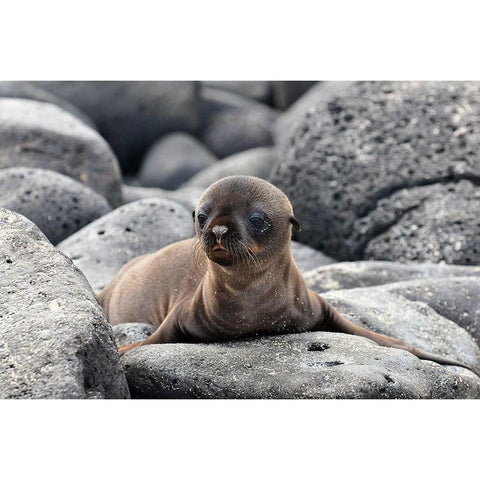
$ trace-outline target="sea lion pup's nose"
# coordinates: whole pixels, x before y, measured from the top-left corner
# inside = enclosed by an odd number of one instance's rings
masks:
[[[228,231],[228,228],[225,226],[221,225],[217,225],[212,228],[212,231],[218,241],[220,241],[221,237]]]

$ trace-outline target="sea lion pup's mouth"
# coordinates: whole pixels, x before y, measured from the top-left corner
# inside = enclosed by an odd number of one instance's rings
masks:
[[[235,262],[235,258],[230,251],[226,249],[222,244],[217,244],[207,252],[207,257],[212,261],[222,266],[232,266]]]

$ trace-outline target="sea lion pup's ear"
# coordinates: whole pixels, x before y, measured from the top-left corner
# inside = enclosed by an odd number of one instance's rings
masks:
[[[297,219],[293,216],[292,215],[289,219],[289,221],[293,226],[295,230],[300,232],[301,231],[301,227],[300,224]]]
[[[193,209],[192,214],[193,221],[195,221],[195,209],[194,211]]]

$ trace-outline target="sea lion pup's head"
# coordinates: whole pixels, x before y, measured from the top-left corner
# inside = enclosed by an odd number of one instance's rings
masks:
[[[291,239],[291,227],[300,228],[293,214],[293,209],[286,195],[267,181],[251,176],[231,176],[222,179],[211,185],[202,195],[193,214],[198,245],[202,248],[210,260],[225,267],[244,265],[250,268],[257,268],[279,255],[283,254]]]

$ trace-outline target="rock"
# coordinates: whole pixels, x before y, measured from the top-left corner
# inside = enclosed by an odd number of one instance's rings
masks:
[[[120,171],[115,156],[108,145],[98,133],[85,125],[82,121],[55,105],[31,100],[21,99],[1,98],[0,103],[0,168],[21,167],[41,168],[55,171],[73,178],[87,185],[106,198],[112,206],[121,205],[121,180]]]
[[[193,137],[184,133],[174,133],[161,138],[152,145],[146,154],[142,162],[138,176],[140,181],[141,185],[148,187],[158,187],[173,191],[195,174],[215,163],[216,157],[210,152],[198,141]]]
[[[202,86],[228,91],[256,101],[270,105],[272,104],[272,82],[268,81],[201,81]]]
[[[85,278],[69,259],[55,249],[37,227],[20,215],[0,208],[0,338],[0,398],[129,398],[129,393],[125,378],[119,363],[111,328]]]
[[[92,118],[102,135],[112,147],[118,157],[123,171],[134,171],[138,169],[140,160],[153,142],[163,135],[176,131],[195,132],[199,127],[198,104],[198,87],[195,82],[163,81],[89,81],[75,82],[69,81],[55,82],[35,82],[35,83],[74,104]]]
[[[480,378],[467,369],[450,366],[444,367],[432,362],[422,361],[406,351],[379,346],[365,338],[330,332],[313,332],[300,334],[274,336],[242,341],[207,344],[169,344],[144,346],[130,351],[121,358],[133,398],[480,398]]]
[[[273,92],[274,106],[281,110],[285,110],[288,108],[318,82],[314,81],[275,81],[273,84]]]
[[[317,268],[318,267],[328,265],[337,261],[332,258],[327,256],[322,253],[307,246],[299,243],[295,241],[291,241],[291,249],[294,260],[301,272],[304,273]]]
[[[204,191],[204,188],[194,187],[184,187],[173,191],[156,188],[142,187],[127,185],[123,185],[122,189],[124,201],[125,204],[142,199],[154,197],[159,197],[174,201],[184,206],[189,211],[193,211],[195,208],[198,200]]]
[[[328,81],[326,82],[319,82],[314,85],[286,110],[277,117],[272,130],[275,144],[279,147],[279,151],[285,151],[289,141],[294,135],[296,130],[310,111],[314,112],[316,107],[321,104],[325,104],[343,91],[354,82],[348,81]]]
[[[332,290],[348,289],[380,285],[411,280],[425,280],[443,279],[453,277],[466,277],[471,276],[480,277],[480,267],[469,267],[452,265],[422,264],[403,264],[395,262],[373,261],[360,261],[356,262],[341,262],[330,265],[320,266],[304,274],[304,278],[309,288],[316,292],[321,293]]]
[[[94,129],[96,128],[93,122],[82,112],[72,104],[46,91],[27,82],[19,81],[0,81],[0,97],[13,98],[21,98],[51,103],[56,105],[80,119],[88,126]]]
[[[59,244],[58,248],[72,259],[76,266],[84,273],[93,289],[98,294],[113,278],[126,263],[137,256],[153,252],[171,243],[193,236],[193,225],[191,213],[177,203],[161,198],[149,198],[125,205],[98,219],[77,232]]]
[[[271,130],[274,120],[279,116],[275,110],[265,105],[255,102],[225,91],[208,88],[201,88],[201,115],[203,127],[201,137],[203,143],[221,159],[239,152],[257,147],[273,145],[273,140]]]
[[[101,196],[85,185],[59,173],[47,170],[19,167],[0,170],[0,207],[14,211],[23,215],[37,225],[53,244],[58,243],[89,223],[107,213],[111,210],[107,201]]]
[[[123,324],[119,324],[112,327],[115,340],[117,346],[120,346],[141,341],[149,337],[157,329],[153,325],[144,323],[125,323]]]
[[[356,82],[308,112],[290,140],[284,155],[270,179],[289,196],[303,228],[297,239],[341,260],[369,258],[407,261],[411,260],[469,264],[480,264],[479,223],[473,219],[470,210],[479,208],[480,190],[475,186],[480,180],[479,156],[480,126],[476,120],[480,112],[480,88],[477,82]]]
[[[277,153],[275,149],[270,147],[261,147],[238,153],[218,162],[196,174],[181,186],[188,187],[207,188],[213,183],[225,177],[232,175],[250,175],[265,179],[269,176],[272,168],[278,161]]]

